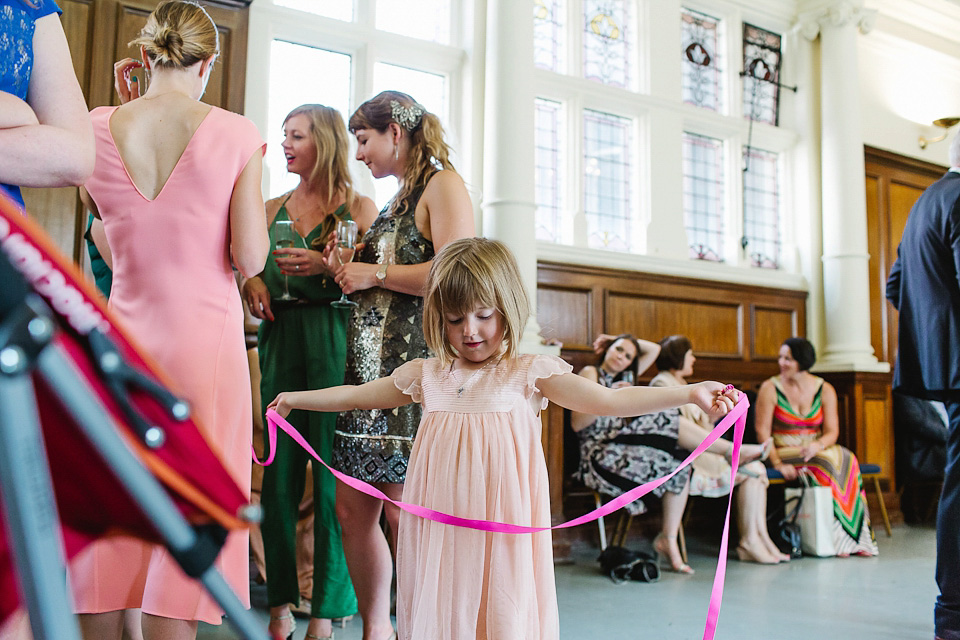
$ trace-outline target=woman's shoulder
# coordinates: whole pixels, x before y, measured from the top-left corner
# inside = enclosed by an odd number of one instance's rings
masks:
[[[207,118],[211,123],[215,123],[218,129],[228,131],[229,135],[228,139],[236,140],[241,143],[245,143],[254,137],[259,144],[264,144],[262,137],[255,123],[247,117],[225,109],[215,106],[211,106],[210,111]]]
[[[664,371],[657,373],[648,385],[655,387],[678,386],[679,383],[669,372]]]
[[[430,193],[437,191],[442,191],[453,188],[465,188],[465,184],[461,176],[455,170],[449,169],[441,169],[436,171],[428,177],[424,189],[424,196],[429,196]]]
[[[60,7],[52,0],[34,0],[33,5],[23,2],[14,2],[12,5],[21,10],[29,16],[31,20],[35,21],[48,15],[55,14],[62,14]]]

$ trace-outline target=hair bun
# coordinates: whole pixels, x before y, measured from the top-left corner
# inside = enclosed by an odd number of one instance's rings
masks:
[[[183,52],[184,40],[180,33],[168,26],[161,26],[155,33],[154,38],[155,52],[158,58],[172,63],[178,65],[182,63],[183,59]]]

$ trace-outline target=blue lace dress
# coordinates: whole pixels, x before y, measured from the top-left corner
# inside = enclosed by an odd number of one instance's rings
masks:
[[[0,91],[15,95],[22,100],[26,100],[33,64],[33,39],[36,20],[55,12],[59,14],[63,13],[53,0],[0,0]],[[0,183],[0,188],[22,207],[23,202],[19,187]]]

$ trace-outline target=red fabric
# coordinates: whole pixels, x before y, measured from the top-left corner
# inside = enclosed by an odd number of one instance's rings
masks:
[[[74,265],[62,256],[43,231],[0,194],[0,249],[55,311],[60,328],[55,341],[78,369],[78,379],[111,413],[118,432],[165,487],[182,514],[192,522],[217,522],[231,529],[245,526],[233,516],[247,501],[193,422],[176,423],[146,393],[131,392],[132,403],[152,423],[165,429],[167,437],[163,448],[150,452],[135,443],[134,436],[91,365],[81,335],[95,325],[111,339],[129,364],[163,381],[163,375],[137,349],[111,319],[106,306]],[[120,532],[155,541],[155,532],[78,430],[73,419],[35,373],[34,380],[41,423],[67,556],[72,557],[91,541],[107,533]],[[0,510],[0,623],[20,605],[3,514]]]

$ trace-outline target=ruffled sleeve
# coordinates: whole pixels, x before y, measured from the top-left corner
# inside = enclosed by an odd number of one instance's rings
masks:
[[[396,387],[403,393],[410,396],[413,402],[422,403],[422,396],[421,381],[425,359],[420,358],[409,361],[398,367],[392,372],[391,376]]]
[[[549,355],[537,355],[533,357],[527,372],[527,383],[525,391],[526,398],[535,400],[542,410],[546,408],[549,401],[541,395],[536,383],[540,379],[572,372],[573,368],[570,364],[558,357]]]

